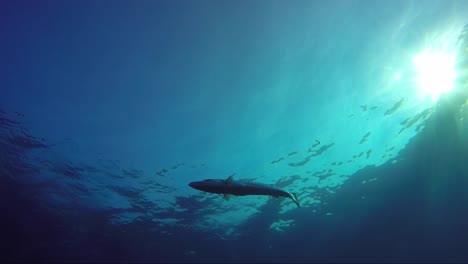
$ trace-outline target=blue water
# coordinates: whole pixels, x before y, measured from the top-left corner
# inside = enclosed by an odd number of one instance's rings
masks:
[[[12,1],[0,3],[0,200],[1,258],[7,261],[218,262],[468,262],[468,180],[467,27],[467,1],[373,1],[369,0],[297,1],[196,1]],[[269,184],[299,195],[300,209],[289,199],[255,196],[232,197],[228,202],[222,196],[194,190],[187,183],[210,178],[225,179],[232,174],[236,180]],[[455,61],[454,69],[447,74],[444,60],[428,60],[418,65],[418,54],[443,54]]]

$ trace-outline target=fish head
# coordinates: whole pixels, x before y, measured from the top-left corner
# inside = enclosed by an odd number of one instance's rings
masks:
[[[197,181],[189,183],[189,186],[195,189],[202,191],[214,193],[222,193],[224,190],[224,180],[208,179],[207,180]]]

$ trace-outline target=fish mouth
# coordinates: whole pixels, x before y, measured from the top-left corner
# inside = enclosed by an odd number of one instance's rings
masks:
[[[203,186],[204,188],[203,184],[198,183],[200,182],[190,182],[188,185],[192,188],[194,189],[203,191]]]

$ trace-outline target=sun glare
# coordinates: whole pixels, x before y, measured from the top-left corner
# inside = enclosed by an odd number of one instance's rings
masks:
[[[452,90],[454,86],[454,81],[457,75],[455,68],[455,64],[456,54],[449,54],[442,52],[432,52],[425,50],[414,57],[413,61],[417,74],[416,80],[420,89],[421,96],[424,98],[429,98],[435,102],[438,100],[441,94],[446,93]]]

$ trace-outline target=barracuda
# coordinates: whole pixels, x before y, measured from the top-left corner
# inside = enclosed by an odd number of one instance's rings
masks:
[[[222,194],[226,200],[229,200],[230,195],[240,196],[251,195],[266,195],[276,197],[283,197],[290,198],[300,208],[300,204],[297,198],[296,194],[288,192],[278,188],[268,185],[258,183],[250,182],[239,182],[233,180],[233,176],[230,176],[226,179],[208,179],[201,181],[193,182],[189,183],[189,186],[195,189],[206,192],[218,194]]]

